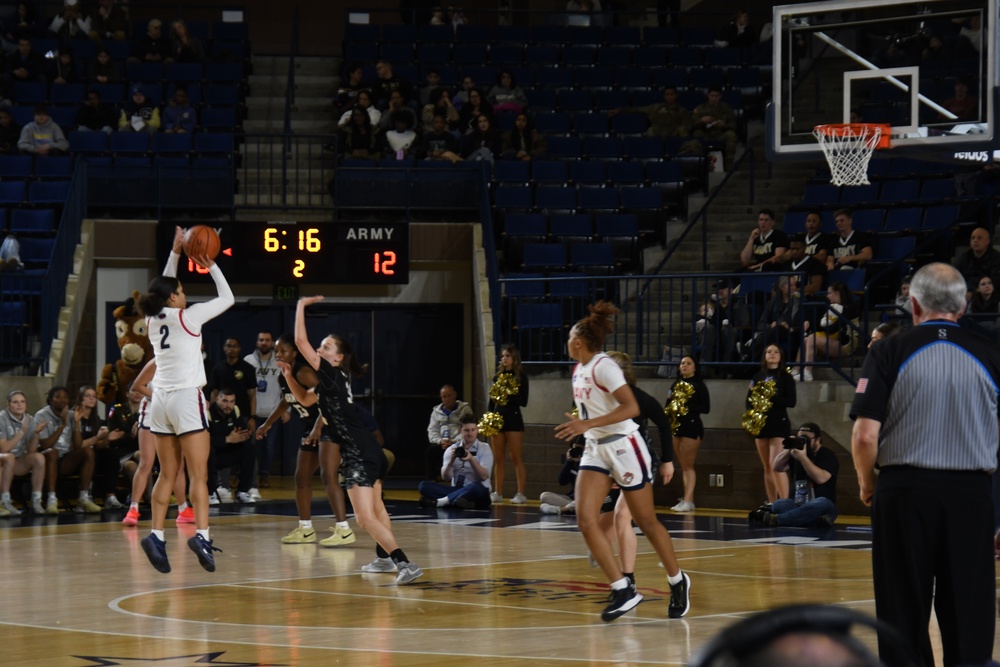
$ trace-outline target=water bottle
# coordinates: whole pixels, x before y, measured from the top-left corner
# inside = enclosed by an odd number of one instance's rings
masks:
[[[806,480],[797,480],[795,484],[795,491],[794,502],[796,506],[802,506],[809,500],[809,482]]]
[[[450,426],[446,425],[441,428],[441,439],[443,440],[450,439]]]

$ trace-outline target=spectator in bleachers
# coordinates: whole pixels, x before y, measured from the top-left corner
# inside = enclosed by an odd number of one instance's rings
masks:
[[[45,82],[44,71],[44,61],[41,56],[33,52],[31,39],[23,37],[18,40],[17,51],[7,55],[5,71],[7,83],[20,82]]]
[[[86,98],[77,111],[76,120],[78,131],[100,131],[110,134],[117,123],[116,115],[111,107],[102,102],[99,91],[91,90],[87,93]]]
[[[547,144],[543,135],[536,131],[527,113],[519,113],[515,120],[515,128],[503,134],[501,152],[501,159],[529,161],[544,156],[547,150]]]
[[[819,211],[813,210],[807,213],[804,225],[805,227],[804,242],[805,246],[804,250],[806,255],[812,257],[821,262],[825,265],[831,247],[832,239],[830,235],[822,231],[823,222],[822,215]]]
[[[979,14],[974,14],[966,21],[962,19],[954,19],[955,22],[963,24],[959,36],[966,47],[973,50],[977,56],[982,50],[982,21]]]
[[[34,111],[34,120],[26,125],[22,129],[18,143],[18,147],[22,153],[44,156],[49,155],[64,155],[69,148],[69,144],[60,126],[51,119],[46,105],[37,105]]]
[[[440,82],[440,74],[437,69],[431,68],[426,75],[426,84],[419,89],[419,100],[422,107],[431,103],[431,95],[437,90],[442,89]]]
[[[388,107],[390,99],[392,93],[397,91],[401,93],[404,103],[408,104],[415,102],[413,87],[411,83],[394,74],[391,63],[380,59],[376,64],[376,70],[377,80],[373,88],[377,108],[384,110]]]
[[[378,125],[382,117],[382,112],[375,108],[370,91],[362,90],[356,97],[356,102],[354,106],[359,106],[365,109],[368,113],[373,125]],[[348,124],[350,121],[352,113],[354,107],[352,106],[343,113],[338,122],[338,127],[342,127]]]
[[[736,13],[735,19],[720,29],[718,40],[721,46],[744,49],[754,48],[758,41],[758,32],[749,22],[749,12],[744,9],[740,9]]]
[[[131,91],[131,96],[129,100],[123,107],[120,113],[118,123],[118,131],[129,132],[143,132],[154,133],[160,130],[161,124],[161,119],[159,107],[148,99],[140,86],[132,86]]]
[[[381,112],[380,118],[377,123],[377,127],[384,133],[393,127],[391,120],[393,113],[401,112],[410,114],[413,118],[413,127],[417,127],[417,119],[416,115],[410,107],[406,105],[404,96],[401,91],[396,90],[391,93],[388,106]]]
[[[0,516],[9,516],[22,514],[11,502],[10,488],[14,476],[31,473],[31,503],[33,511],[39,514],[45,511],[41,503],[45,469],[45,459],[38,451],[39,433],[42,428],[37,419],[27,412],[27,397],[22,391],[14,390],[6,395],[6,409],[0,411],[0,452],[9,455],[15,460],[13,464],[5,469],[0,490]]]
[[[698,342],[702,347],[701,360],[711,362],[715,361],[726,362],[738,360],[739,354],[736,343],[744,341],[751,330],[751,319],[746,303],[732,294],[732,280],[723,278],[715,284],[716,293],[712,298],[711,308],[705,308],[706,326],[698,330]]]
[[[528,101],[523,90],[517,86],[511,71],[505,69],[500,72],[497,83],[490,90],[487,95],[487,99],[495,112],[522,112],[528,105]]]
[[[758,214],[757,225],[751,232],[745,245],[740,254],[740,259],[744,268],[749,271],[760,271],[766,268],[771,269],[783,270],[784,266],[780,268],[769,265],[777,264],[782,265],[787,261],[788,239],[782,231],[774,229],[776,218],[774,211],[768,208],[762,208]]]
[[[447,25],[447,18],[444,10],[440,7],[433,7],[431,13],[430,25]]]
[[[132,55],[129,60],[149,63],[168,62],[172,59],[171,42],[162,35],[162,22],[155,18],[149,21],[146,34],[135,40]]]
[[[813,335],[806,335],[803,339],[803,346],[801,360],[805,365],[802,374],[802,379],[807,382],[813,380],[811,364],[817,356],[836,359],[851,355],[858,346],[858,324],[859,310],[853,299],[852,295],[844,283],[838,281],[831,284],[827,291],[828,306]],[[811,326],[808,318],[803,323],[807,332]]]
[[[97,51],[96,57],[90,64],[88,70],[88,81],[92,83],[99,83],[103,84],[114,83],[119,83],[122,79],[122,75],[117,64],[111,57],[108,51],[102,48]]]
[[[373,126],[366,110],[357,105],[352,111],[351,123],[340,129],[340,146],[344,157],[379,160],[383,152],[384,139],[378,129]]]
[[[459,142],[453,133],[449,131],[447,119],[443,113],[435,113],[429,126],[419,141],[416,152],[418,158],[433,160],[448,160],[454,163],[461,161]]]
[[[55,16],[48,27],[49,32],[54,34],[62,41],[69,39],[88,39],[92,30],[91,20],[78,0],[64,0],[62,11]]]
[[[956,116],[958,121],[969,121],[976,120],[979,115],[979,102],[977,97],[969,94],[968,80],[962,76],[956,79],[954,86],[954,96],[942,103],[942,106]],[[939,120],[952,120],[945,117],[943,114],[939,114]]]
[[[983,227],[978,227],[972,231],[969,241],[969,250],[961,254],[954,263],[955,268],[966,278],[968,297],[975,291],[982,276],[990,276],[995,286],[1000,281],[1000,252],[993,248],[989,231]]]
[[[469,92],[474,89],[478,89],[473,78],[473,77],[466,75],[463,79],[459,90],[453,96],[452,101],[457,110],[461,110],[464,104],[466,104],[469,100]]]
[[[17,145],[20,138],[21,128],[15,123],[11,114],[8,108],[0,108],[0,154],[9,155],[17,153]]]
[[[399,160],[413,155],[417,136],[413,128],[412,117],[403,110],[392,112],[391,119],[393,128],[385,133],[385,140],[388,146],[387,154]]]
[[[981,327],[990,337],[995,338],[1000,329],[1000,322],[997,318],[1000,313],[1000,292],[996,291],[991,276],[984,275],[980,279],[977,287],[969,301],[969,313],[980,316],[972,319],[977,329]]]
[[[950,49],[946,48],[945,44],[939,35],[930,35],[928,42],[922,53],[922,59],[924,62],[935,61],[947,61],[951,59]]]
[[[56,58],[46,59],[46,76],[50,84],[57,84],[74,83],[78,81],[79,75],[77,71],[76,63],[72,51],[67,47],[60,47]]]
[[[835,223],[838,233],[831,243],[831,249],[827,261],[828,270],[841,269],[853,269],[860,268],[873,257],[873,248],[870,236],[865,232],[853,230],[852,215],[850,209],[839,209],[834,213]]]
[[[801,305],[798,295],[793,292],[789,276],[779,276],[776,280],[770,297],[758,320],[752,343],[752,358],[762,357],[767,347],[771,345],[777,346],[787,353],[786,358],[794,357],[794,347],[799,337],[798,326],[800,322],[799,309]]]
[[[92,23],[93,29],[91,33],[91,38],[97,41],[111,39],[122,42],[128,38],[129,26],[128,18],[123,7],[114,0],[99,0],[97,15],[93,17]]]
[[[175,91],[174,97],[164,111],[162,124],[164,133],[193,133],[197,124],[197,113],[190,103],[188,93],[185,88],[178,87]]]
[[[712,87],[707,91],[706,101],[694,109],[692,116],[695,137],[702,138],[710,142],[725,142],[723,151],[726,171],[730,170],[734,159],[737,141],[735,112],[730,105],[722,100],[722,90],[717,87]]]
[[[459,130],[462,133],[467,134],[476,129],[478,116],[484,115],[492,120],[493,116],[493,110],[482,94],[478,89],[473,89],[468,92],[468,102],[462,108],[460,113]]]
[[[171,56],[175,62],[186,63],[200,63],[204,62],[204,53],[201,41],[197,38],[190,35],[186,24],[181,20],[177,20],[172,23],[171,28],[172,35]]]
[[[438,87],[431,94],[429,101],[423,108],[421,120],[424,127],[430,127],[436,114],[440,113],[444,115],[447,121],[449,130],[454,130],[458,128],[460,119],[460,115],[451,102],[451,98],[450,93],[447,89]]]
[[[468,23],[466,15],[460,8],[449,6],[447,9],[447,17],[450,23],[454,26],[462,25]]]
[[[622,112],[635,112],[647,115],[650,125],[646,133],[648,136],[667,137],[687,136],[691,133],[692,121],[690,112],[678,103],[678,90],[672,86],[666,86],[663,92],[663,102],[640,107],[628,107],[609,110],[608,116],[613,117]]]
[[[2,44],[4,53],[10,53],[16,50],[19,39],[23,37],[34,38],[45,33],[45,23],[40,21],[33,3],[29,2],[18,2],[16,13],[3,22]]]
[[[491,117],[482,114],[477,119],[477,129],[465,135],[461,141],[463,159],[477,161],[486,160],[492,163],[495,155],[500,155],[500,138],[497,132],[493,127]]]
[[[802,288],[808,299],[822,289],[827,273],[826,265],[815,258],[805,254],[805,242],[801,236],[794,236],[789,241],[789,253],[790,261],[785,265],[773,264],[774,270],[783,271],[793,271],[800,272],[803,276],[801,284],[798,278],[792,288],[797,291]]]
[[[367,92],[371,97],[371,87],[363,82],[363,69],[360,64],[354,63],[346,68],[334,100],[334,107],[335,113],[349,112],[351,108],[357,104],[357,98],[362,91]]]

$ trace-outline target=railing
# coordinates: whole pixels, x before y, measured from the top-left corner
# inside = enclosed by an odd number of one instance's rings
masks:
[[[0,329],[0,365],[29,365],[28,371],[46,373],[52,342],[57,336],[60,310],[65,303],[67,279],[73,269],[74,253],[81,236],[81,223],[87,212],[87,164],[78,157],[67,200],[63,208],[50,261],[46,269],[30,271],[6,271],[0,274],[0,312],[17,314],[17,320],[7,321],[6,316]],[[31,334],[36,334],[37,342],[31,340]]]
[[[336,149],[336,137],[329,134],[295,134],[288,129],[280,133],[252,133],[241,135],[242,147],[237,175],[239,191],[235,203],[237,209],[302,209],[329,208],[331,204],[325,197],[335,172],[335,152],[330,152],[329,148]]]

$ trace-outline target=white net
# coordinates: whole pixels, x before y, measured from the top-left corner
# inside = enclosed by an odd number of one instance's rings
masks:
[[[831,172],[831,183],[838,186],[845,185],[866,185],[870,184],[867,174],[868,165],[875,148],[879,143],[882,133],[882,127],[878,125],[855,125],[823,125],[815,127],[813,132],[828,162]]]

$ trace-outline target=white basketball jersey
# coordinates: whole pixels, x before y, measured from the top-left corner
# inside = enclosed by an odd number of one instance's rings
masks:
[[[155,316],[147,318],[147,332],[155,353],[156,367],[154,382],[156,388],[171,391],[182,388],[199,387],[205,386],[206,380],[201,351],[201,322],[189,322],[186,310],[167,307]]]
[[[574,401],[577,407],[580,419],[587,419],[608,414],[620,405],[612,393],[626,383],[622,370],[609,356],[602,352],[597,354],[585,365],[577,363],[572,376]],[[589,429],[584,436],[589,440],[597,440],[609,435],[626,435],[637,430],[638,426],[633,420],[627,419],[621,422]]]

